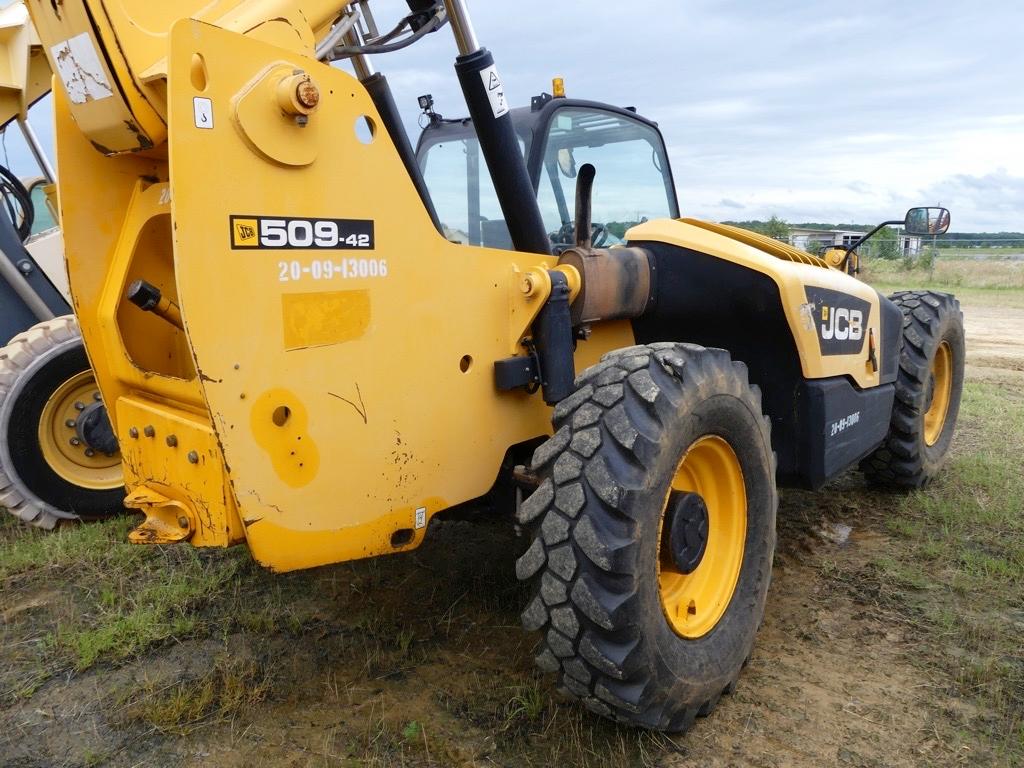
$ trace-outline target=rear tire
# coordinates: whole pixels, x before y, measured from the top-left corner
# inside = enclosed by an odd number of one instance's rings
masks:
[[[519,510],[519,522],[532,530],[533,543],[517,563],[517,577],[534,583],[534,594],[522,616],[525,629],[544,632],[536,664],[545,671],[557,672],[560,687],[593,711],[622,722],[670,732],[686,731],[696,716],[710,714],[723,693],[730,693],[750,653],[764,610],[774,552],[777,497],[768,421],[763,415],[758,389],[749,385],[745,365],[732,362],[727,352],[683,344],[661,343],[613,351],[577,379],[577,391],[554,408],[555,435],[534,452],[533,467],[543,482]],[[690,532],[678,536],[669,511],[680,496],[701,496],[706,503],[706,543],[692,571],[680,570],[671,549]],[[687,574],[722,565],[730,576],[724,592],[707,591],[711,623],[689,632],[679,594],[687,594]],[[714,470],[695,483],[699,493],[680,490],[680,478],[698,450],[736,465],[734,494],[722,494]],[[715,531],[733,531],[714,549]],[[732,528],[715,522],[730,519]]]
[[[959,411],[964,379],[965,345],[963,318],[957,299],[949,294],[926,291],[901,291],[889,297],[904,313],[903,339],[894,405],[888,434],[883,445],[861,462],[860,467],[871,484],[894,489],[911,489],[923,487],[938,474],[950,447]]]
[[[0,505],[26,523],[50,530],[61,521],[103,517],[123,512],[124,487],[119,454],[86,456],[84,443],[72,448],[69,441],[78,434],[63,422],[76,419],[71,403],[76,400],[76,392],[89,394],[80,401],[84,405],[94,402],[95,385],[76,321],[71,315],[40,323],[19,335],[0,351]],[[68,414],[59,408],[62,392]]]

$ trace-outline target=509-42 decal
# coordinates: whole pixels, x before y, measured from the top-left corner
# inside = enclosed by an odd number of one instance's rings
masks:
[[[374,222],[370,220],[251,216],[230,216],[231,249],[316,250],[371,250],[375,247],[374,238]]]

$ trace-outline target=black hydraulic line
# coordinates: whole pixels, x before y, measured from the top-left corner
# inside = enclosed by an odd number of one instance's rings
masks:
[[[413,149],[403,125],[396,103],[386,77],[380,73],[374,73],[361,81],[367,90],[394,145],[437,231],[442,233],[442,228]]]
[[[489,94],[492,88],[502,88],[496,76],[485,81],[481,74],[494,65],[493,56],[484,47],[475,52],[457,57],[455,67],[480,144],[513,243],[517,251],[551,255],[551,243],[544,225],[533,187],[507,107],[503,113],[493,107]]]
[[[574,342],[570,310],[570,291],[567,278],[561,271],[549,271],[552,283],[550,296],[533,323],[534,342],[538,356],[543,397],[547,404],[554,405],[572,394],[575,375],[574,362]]]

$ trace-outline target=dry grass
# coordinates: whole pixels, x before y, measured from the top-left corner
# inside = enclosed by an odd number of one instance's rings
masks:
[[[948,290],[967,288],[977,289],[1018,290],[1024,288],[1024,261],[1007,261],[992,259],[964,260],[936,260],[933,269],[904,269],[899,261],[884,261],[875,259],[866,262],[861,277],[871,284],[907,286],[925,286]]]

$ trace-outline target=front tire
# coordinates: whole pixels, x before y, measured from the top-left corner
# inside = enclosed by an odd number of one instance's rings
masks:
[[[0,505],[26,523],[50,530],[61,521],[102,517],[123,512],[124,484],[119,453],[96,450],[80,437],[76,423],[99,406],[98,392],[74,316],[65,316],[42,322],[12,339],[0,352]],[[102,414],[92,414],[94,418],[107,418]]]
[[[710,714],[722,694],[730,692],[751,650],[764,610],[774,551],[777,497],[768,421],[763,415],[758,389],[749,385],[744,364],[732,362],[726,351],[665,342],[613,351],[577,379],[577,390],[554,409],[555,435],[535,451],[533,466],[543,482],[519,510],[519,522],[532,528],[533,543],[517,563],[517,575],[534,583],[534,594],[522,616],[525,629],[544,632],[537,664],[544,670],[558,673],[560,687],[599,714],[642,727],[674,732],[687,729],[696,716]]]
[[[884,443],[861,463],[861,469],[871,484],[893,489],[911,489],[923,487],[938,474],[950,447],[959,411],[964,379],[965,345],[963,318],[957,299],[949,294],[927,291],[901,291],[888,297],[902,309],[904,323],[901,356],[890,428]]]

